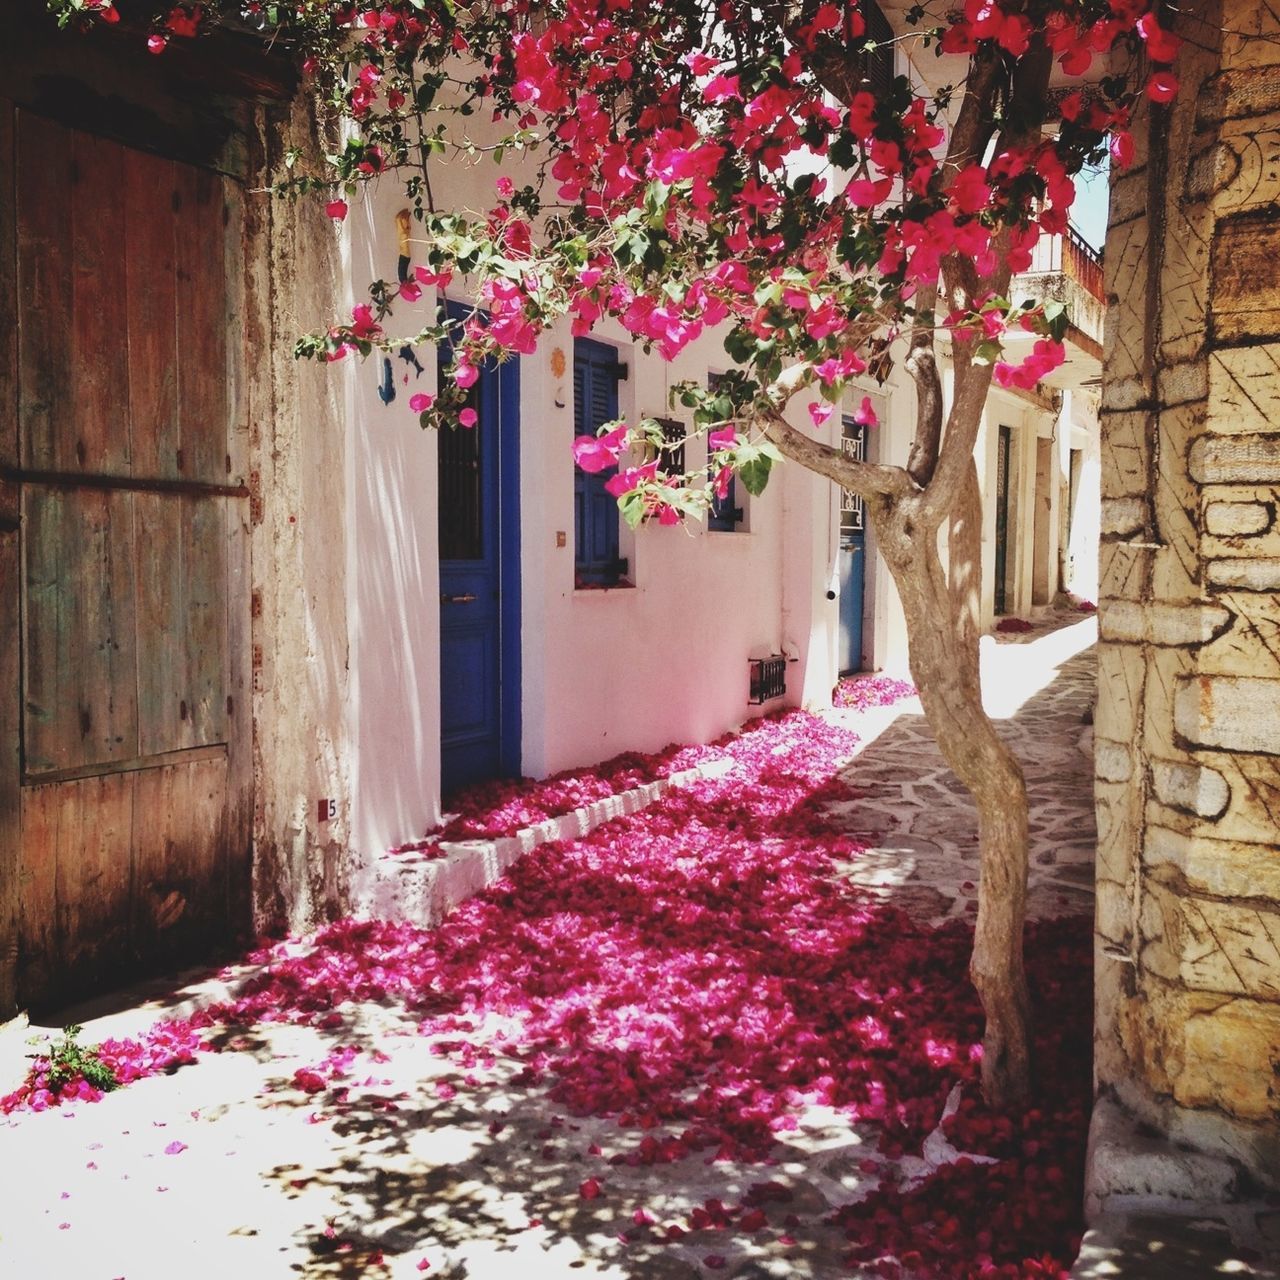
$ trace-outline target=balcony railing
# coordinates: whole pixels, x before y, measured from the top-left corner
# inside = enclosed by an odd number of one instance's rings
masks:
[[[1069,226],[1064,234],[1042,234],[1034,250],[1029,273],[1060,272],[1078,283],[1083,289],[1100,302],[1105,301],[1102,254],[1087,243],[1073,227]]]

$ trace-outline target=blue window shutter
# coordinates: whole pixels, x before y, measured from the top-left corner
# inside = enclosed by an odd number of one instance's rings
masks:
[[[619,515],[615,498],[606,491],[605,482],[616,473],[616,467],[593,475],[575,468],[575,577],[582,585],[614,585],[626,570],[619,559]],[[619,363],[615,349],[591,340],[579,338],[574,341],[574,413],[575,435],[595,435],[601,425],[617,418]]]

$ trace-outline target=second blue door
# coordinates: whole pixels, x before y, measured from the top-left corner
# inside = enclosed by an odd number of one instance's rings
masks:
[[[839,670],[841,675],[863,670],[863,619],[865,599],[866,546],[865,511],[862,499],[848,491],[841,491],[839,559]],[[843,420],[842,443],[844,451],[858,460],[865,459],[865,427],[846,416]]]
[[[518,366],[513,362],[485,366],[471,393],[470,404],[479,417],[475,427],[447,426],[440,429],[438,506],[439,534],[442,788],[446,794],[472,782],[520,773],[520,645],[518,437]],[[438,352],[442,369],[451,358],[447,345]],[[467,311],[449,307],[450,318],[459,319]]]

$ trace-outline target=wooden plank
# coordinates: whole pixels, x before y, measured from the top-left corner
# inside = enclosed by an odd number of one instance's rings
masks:
[[[227,637],[228,615],[227,546],[227,501],[219,499],[182,499],[182,530],[180,543],[183,572],[181,622],[184,628],[182,651],[187,663],[183,712],[184,744],[193,746],[224,742],[227,734]]]
[[[183,498],[139,493],[134,495],[135,532],[138,722],[139,754],[146,756],[179,750],[192,745],[190,721],[186,714],[187,685],[186,628],[183,618]]]
[[[21,832],[20,815],[19,625],[17,603],[19,598],[18,537],[16,531],[0,532],[0,1022],[16,1013],[17,953]]]
[[[56,465],[65,470],[126,475],[130,473],[128,410],[130,399],[125,265],[126,249],[123,201],[106,196],[117,187],[125,164],[125,150],[119,144],[96,139],[79,132],[74,134],[74,160],[71,189],[63,197],[72,205],[72,262],[71,371],[74,388],[73,417],[54,422]]]
[[[135,758],[138,754],[136,644],[134,615],[133,494],[117,491],[50,491],[29,488],[24,494],[25,522],[24,769],[28,774]]]
[[[174,202],[177,197],[173,162],[128,149],[123,152],[122,180],[124,212],[125,302],[127,317],[130,446],[133,476],[178,479],[177,348],[177,305]]]
[[[224,824],[226,804],[227,763],[225,757],[175,765],[132,775],[136,781],[133,836],[135,874],[133,926],[137,951],[151,965],[196,959],[227,934],[226,903],[227,899]]]
[[[59,818],[62,810],[62,790],[58,785],[28,787],[22,790],[20,823],[22,832],[21,873],[19,882],[18,975],[18,998],[23,1005],[39,1004],[52,990],[61,956],[56,893]]]
[[[0,479],[0,1022],[15,1014],[17,1006],[17,941],[19,904],[20,826],[19,611],[18,486]],[[0,465],[16,465],[18,458],[17,413],[17,331],[14,110],[10,101],[0,98]]]
[[[187,478],[213,483],[226,482],[229,467],[228,446],[232,425],[229,414],[225,262],[225,242],[228,214],[221,178],[188,167],[177,166],[176,256],[178,289],[178,404],[181,456],[180,473]]]
[[[220,743],[208,746],[185,749],[157,755],[141,756],[134,759],[70,769],[45,772],[35,776],[23,776],[23,785],[44,785],[49,783],[73,781],[83,778],[153,769],[177,763],[189,763],[200,760],[222,758],[228,754],[227,744]]]
[[[17,401],[17,355],[18,311],[16,196],[15,109],[8,99],[0,97],[0,467],[15,467],[19,463]],[[0,482],[0,520],[11,521],[17,516],[17,495],[14,486]]]
[[[66,129],[19,111],[17,118],[18,263],[19,335],[19,411],[20,455],[24,466],[55,468],[63,461],[55,443],[57,424],[70,421],[74,396],[67,339],[71,322],[71,211],[69,205],[73,156],[71,134]]]
[[[86,987],[118,984],[133,969],[130,906],[133,896],[132,836],[135,781],[141,774],[98,776],[55,786],[59,813],[56,873],[57,929],[60,950],[55,985],[70,995]]]

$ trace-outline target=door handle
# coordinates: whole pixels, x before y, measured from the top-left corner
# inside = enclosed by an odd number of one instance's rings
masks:
[[[442,594],[440,598],[442,603],[447,603],[462,604],[474,602],[477,598],[475,594],[467,593],[462,594]]]

